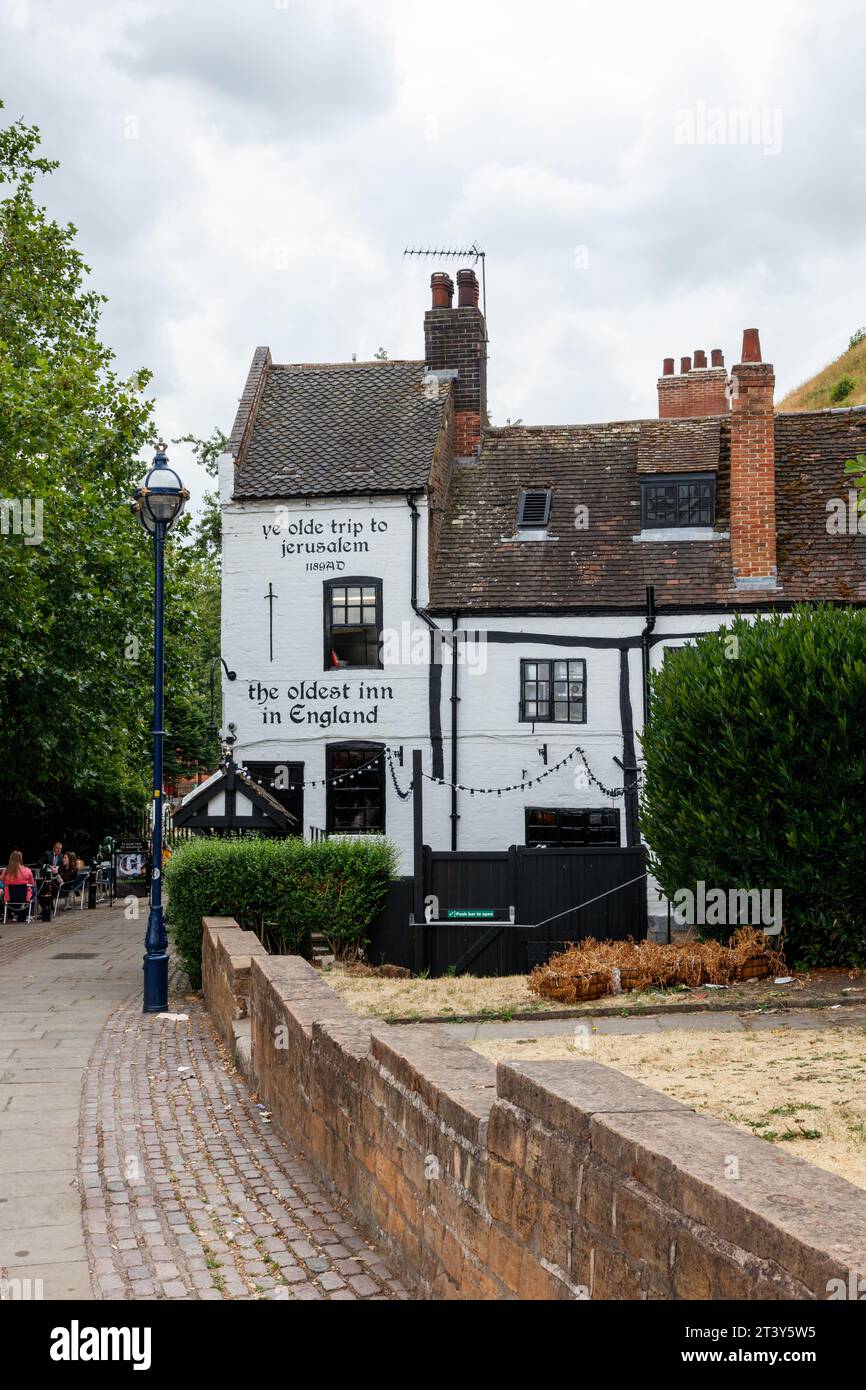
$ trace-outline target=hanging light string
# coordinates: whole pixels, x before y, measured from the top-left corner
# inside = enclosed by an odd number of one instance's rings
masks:
[[[407,789],[402,789],[399,783],[394,763],[394,754],[390,747],[386,747],[385,752],[392,782],[395,790],[400,800],[405,801],[411,797],[414,789],[414,778],[410,783]]]
[[[581,746],[576,747],[557,763],[549,767],[542,773],[532,778],[525,778],[514,784],[498,787],[476,787],[458,783],[453,783],[443,778],[438,778],[427,773],[421,773],[428,780],[438,785],[449,787],[473,795],[495,795],[500,796],[504,793],[525,790],[543,781],[569,763],[577,756],[582,760],[588,779],[605,795],[614,799],[635,791],[639,784],[639,776],[630,785],[617,788],[607,787],[593,772],[589,765],[585,751]]]
[[[353,780],[371,767],[378,763],[386,752],[390,753],[389,748],[384,750],[352,771],[330,777],[326,777],[313,780],[298,780],[291,777],[286,787],[276,789],[292,791],[310,788],[333,786]],[[252,778],[248,768],[242,766],[238,769],[246,776]],[[275,790],[275,781],[271,781],[270,786]],[[256,779],[258,783],[262,785],[262,779]]]
[[[481,787],[452,782],[422,771],[422,777],[434,784],[474,795],[501,795],[517,791],[524,791],[540,783],[577,758],[581,759],[588,780],[606,796],[615,799],[638,790],[640,779],[639,771],[634,781],[623,787],[609,787],[600,780],[590,767],[585,750],[578,745],[557,763],[547,768],[535,777],[525,778],[513,784],[496,787]],[[394,788],[399,798],[404,801],[410,797],[414,789],[414,781],[405,790],[400,786],[396,772],[394,750],[385,745],[382,751],[352,771],[334,776],[310,780],[297,780],[292,777],[285,789],[290,791],[311,788],[341,785],[353,780],[385,758]],[[241,772],[250,777],[247,767],[241,767]]]

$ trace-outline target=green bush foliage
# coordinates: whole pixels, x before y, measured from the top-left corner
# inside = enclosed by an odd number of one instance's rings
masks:
[[[240,839],[198,838],[178,847],[165,869],[168,898],[167,917],[176,948],[194,989],[201,983],[201,919],[205,916],[232,916],[243,927],[255,931],[269,949],[279,953],[309,955],[311,934],[321,933],[336,956],[347,959],[357,955],[366,943],[368,929],[384,903],[387,887],[396,870],[396,849],[386,839],[373,836],[308,842],[299,839],[244,838]]]
[[[866,612],[824,606],[751,622],[743,618],[680,649],[667,651],[663,668],[652,678],[651,721],[642,738],[646,766],[640,824],[650,847],[650,866],[668,898],[703,881],[707,888],[781,889],[786,951],[790,964],[866,966]],[[725,937],[728,929],[705,928],[705,934]]]
[[[855,382],[850,376],[844,375],[833,387],[830,394],[830,398],[833,403],[838,404],[845,400],[854,390],[856,386]]]

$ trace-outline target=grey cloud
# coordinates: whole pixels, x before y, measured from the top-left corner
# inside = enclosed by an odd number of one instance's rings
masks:
[[[370,11],[342,2],[324,5],[313,0],[289,0],[284,4],[259,0],[239,6],[229,0],[185,0],[130,24],[114,60],[119,68],[140,78],[189,81],[211,100],[206,115],[228,133],[246,138],[291,140],[298,136],[321,135],[353,120],[363,120],[387,107],[394,95],[396,78],[388,35]]]

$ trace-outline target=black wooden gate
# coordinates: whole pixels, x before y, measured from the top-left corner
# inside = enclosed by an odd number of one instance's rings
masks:
[[[417,880],[403,879],[392,884],[387,905],[372,929],[369,955],[374,964],[384,960],[435,976],[450,972],[495,975],[523,973],[569,942],[592,936],[598,939],[645,938],[647,913],[645,853],[642,847],[547,849],[513,846],[502,852],[437,852],[424,845]]]

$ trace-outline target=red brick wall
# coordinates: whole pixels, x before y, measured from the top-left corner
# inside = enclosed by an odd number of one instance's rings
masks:
[[[772,365],[764,363],[745,363],[734,368],[735,388],[732,400],[730,455],[731,519],[731,545],[734,576],[739,585],[747,584],[750,579],[772,579],[776,573],[775,444],[775,422],[773,399],[775,379]]]
[[[686,374],[662,376],[658,379],[659,419],[690,418],[724,415],[728,413],[729,405],[727,393],[727,371],[723,368],[693,369]]]
[[[425,362],[430,369],[436,371],[455,369],[459,372],[454,384],[455,432],[455,452],[458,457],[469,456],[478,448],[482,426],[487,423],[487,398],[485,321],[480,309],[470,304],[462,307],[431,309],[425,313]]]
[[[250,956],[249,976],[253,1079],[278,1128],[300,1148],[390,1254],[392,1262],[418,1297],[450,1299],[825,1299],[828,1281],[866,1268],[866,1192],[721,1121],[710,1119],[620,1073],[587,1060],[493,1064],[433,1026],[371,1024],[351,1013],[319,972],[298,958]],[[210,920],[204,930],[230,956],[245,943]],[[205,971],[205,996],[213,1011],[214,966],[228,959],[206,945],[211,966]]]

